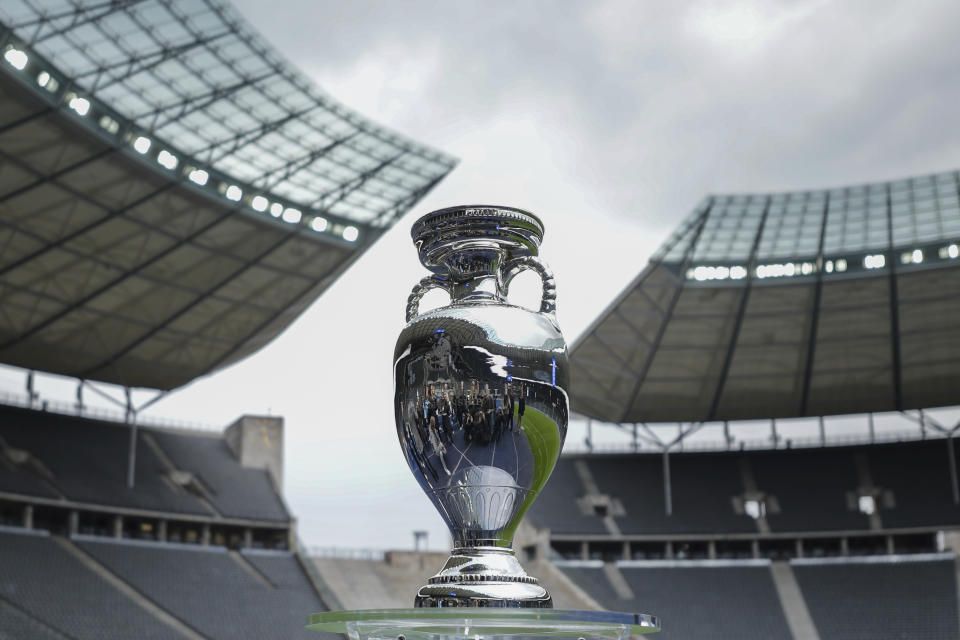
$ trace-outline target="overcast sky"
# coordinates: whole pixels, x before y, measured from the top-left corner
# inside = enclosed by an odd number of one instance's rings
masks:
[[[532,210],[546,222],[543,255],[557,274],[559,320],[571,342],[635,274],[671,229],[708,193],[800,189],[900,177],[960,167],[960,137],[956,124],[960,101],[960,3],[952,2],[646,2],[348,2],[236,0],[239,10],[280,52],[338,100],[385,125],[458,156],[462,163],[276,341],[249,359],[189,386],[156,405],[155,414],[227,424],[243,412],[286,416],[286,494],[308,544],[382,548],[410,546],[412,529],[429,528],[433,548],[447,545],[446,531],[401,458],[392,418],[390,361],[409,290],[425,273],[409,240],[413,219],[438,207],[468,203],[508,204]],[[520,300],[533,303],[536,287],[528,280]]]

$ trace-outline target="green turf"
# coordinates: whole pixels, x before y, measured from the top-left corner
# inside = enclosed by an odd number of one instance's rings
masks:
[[[560,452],[561,448],[560,435],[556,423],[540,411],[527,407],[521,423],[521,429],[526,434],[534,460],[535,473],[531,489],[521,506],[513,525],[504,530],[504,538],[511,541],[516,529],[528,509],[550,476]],[[515,411],[515,418],[519,420],[518,407]]]

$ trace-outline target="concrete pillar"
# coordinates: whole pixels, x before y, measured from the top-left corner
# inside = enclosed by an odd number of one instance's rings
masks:
[[[803,540],[799,537],[795,542],[795,553],[797,558],[804,558],[804,553]]]
[[[113,519],[113,537],[118,538],[122,538],[123,534],[123,517],[120,515],[115,515]]]
[[[632,558],[631,545],[629,541],[623,541],[621,555],[624,560],[629,560]]]
[[[849,543],[848,538],[842,536],[841,541],[841,556],[849,556]]]
[[[251,528],[245,528],[243,536],[243,547],[248,549],[253,547],[253,533]]]
[[[708,542],[708,558],[712,560],[717,558],[716,542],[713,539]]]
[[[157,525],[157,540],[163,542],[167,541],[167,520],[160,520]]]
[[[73,536],[79,533],[79,514],[77,510],[73,510],[69,512],[69,535]]]
[[[279,417],[256,416],[244,415],[227,428],[225,435],[226,442],[244,468],[266,469],[278,490],[283,488],[283,458],[284,424],[283,418]]]
[[[24,528],[29,529],[33,529],[33,523],[34,509],[33,505],[24,505],[23,518],[23,524]]]
[[[667,541],[665,545],[665,555],[666,559],[674,559],[674,549],[672,541]]]
[[[894,555],[895,551],[894,537],[891,535],[887,535],[885,540],[886,544],[886,553],[890,555]]]
[[[589,560],[590,557],[589,552],[589,546],[588,542],[584,541],[581,544],[581,549],[580,554],[582,560]]]
[[[209,546],[211,539],[211,532],[209,524],[202,524],[201,540],[201,544],[205,546]]]
[[[755,539],[751,541],[751,554],[753,558],[760,558],[759,541]]]

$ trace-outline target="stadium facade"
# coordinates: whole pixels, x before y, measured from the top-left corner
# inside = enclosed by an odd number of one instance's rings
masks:
[[[340,605],[298,546],[294,517],[283,501],[283,419],[245,415],[221,434],[151,426],[137,414],[165,393],[254,353],[279,334],[383,234],[455,167],[455,159],[376,124],[335,101],[287,62],[227,4],[218,0],[113,0],[98,2],[12,0],[0,3],[0,362],[27,369],[27,396],[17,405],[9,395],[0,406],[0,636],[21,638],[316,638],[304,630],[307,614]],[[65,375],[77,379],[77,403],[66,410],[36,398],[33,370]],[[84,391],[110,398],[125,411],[117,420],[94,418]],[[134,405],[133,388],[157,392],[146,404]]]

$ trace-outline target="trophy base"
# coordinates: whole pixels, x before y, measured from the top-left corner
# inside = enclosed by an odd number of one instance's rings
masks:
[[[491,611],[483,608],[463,608],[450,611],[431,609],[392,609],[324,612],[311,615],[306,629],[344,634],[351,640],[516,640],[580,639],[585,640],[628,640],[630,636],[655,633],[660,630],[658,618],[649,615],[600,611],[555,610],[530,611],[513,609]]]
[[[528,608],[547,609],[552,608],[552,598],[536,579],[526,574],[511,548],[493,547],[455,548],[443,568],[418,590],[414,604],[416,608],[463,607],[508,608]]]

